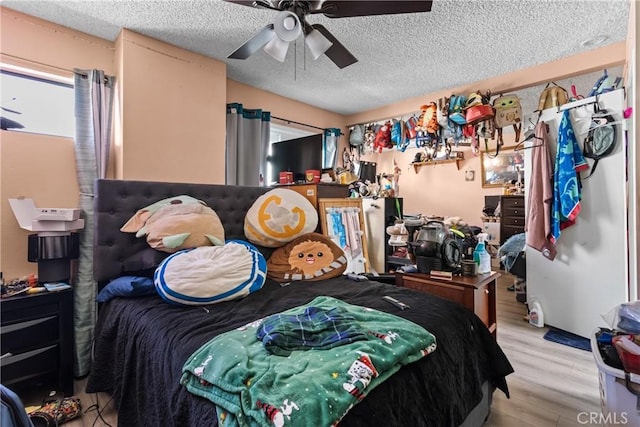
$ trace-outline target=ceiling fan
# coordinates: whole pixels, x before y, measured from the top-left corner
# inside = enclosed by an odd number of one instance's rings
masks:
[[[344,68],[358,61],[322,24],[308,24],[305,16],[315,14],[322,14],[330,18],[337,18],[380,15],[425,12],[431,11],[432,1],[425,0],[395,1],[340,1],[336,0],[314,1],[282,0],[257,0],[253,1],[231,0],[223,0],[230,3],[260,8],[267,8],[278,12],[273,23],[266,26],[227,57],[235,59],[246,59],[262,48],[270,55],[281,62],[284,61],[290,42],[295,40],[303,32],[305,41],[311,52],[314,60],[324,54],[340,68]]]

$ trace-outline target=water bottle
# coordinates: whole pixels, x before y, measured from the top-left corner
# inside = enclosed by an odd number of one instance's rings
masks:
[[[485,233],[479,233],[477,236],[478,242],[474,250],[473,255],[474,262],[478,265],[478,274],[485,274],[491,272],[491,263],[490,256],[486,250],[485,243],[485,239],[489,236]]]

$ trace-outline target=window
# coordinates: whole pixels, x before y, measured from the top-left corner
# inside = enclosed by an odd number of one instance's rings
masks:
[[[270,143],[267,155],[266,177],[271,177],[273,174],[273,164],[271,160],[271,157],[273,153],[272,144],[278,142],[294,139],[306,136],[312,135],[315,133],[292,127],[275,124],[271,121],[270,128]],[[272,182],[267,182],[266,185],[272,185]]]
[[[69,137],[74,137],[74,92],[72,79],[39,73],[7,66],[3,64],[0,69],[0,116],[2,123],[2,129],[14,131]]]

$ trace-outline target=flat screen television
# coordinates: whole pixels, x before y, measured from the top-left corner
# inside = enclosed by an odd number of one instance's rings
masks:
[[[311,169],[322,170],[323,160],[323,134],[319,134],[278,142],[271,145],[271,155],[268,159],[271,166],[271,175],[267,184],[279,183],[279,173],[285,171],[289,171],[293,173],[294,182],[305,182],[305,171]]]

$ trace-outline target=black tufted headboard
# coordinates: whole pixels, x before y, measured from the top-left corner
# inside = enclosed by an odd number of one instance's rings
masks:
[[[270,188],[197,184],[97,179],[95,183],[93,273],[95,281],[103,283],[125,274],[149,274],[168,254],[151,249],[144,238],[136,238],[134,233],[123,233],[119,229],[140,209],[162,199],[182,195],[188,195],[203,201],[217,213],[224,227],[226,239],[247,239],[244,235],[244,218],[246,212],[257,198]]]

